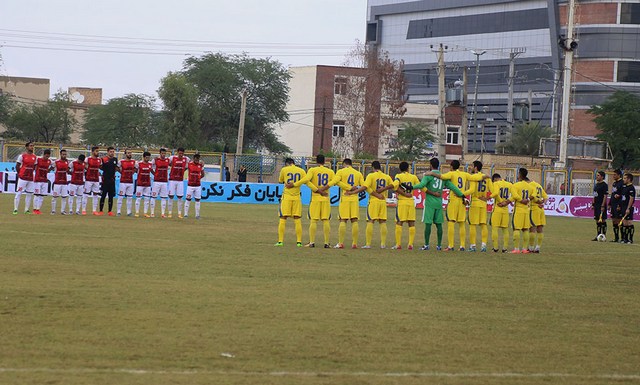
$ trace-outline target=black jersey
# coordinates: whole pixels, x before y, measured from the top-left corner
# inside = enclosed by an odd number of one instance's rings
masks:
[[[614,207],[620,204],[621,200],[621,194],[624,184],[621,178],[617,181],[613,182],[611,190],[611,195],[609,204],[613,207]],[[618,195],[618,197],[615,196]]]
[[[635,186],[632,184],[627,184],[629,185],[624,185],[621,191],[621,200],[620,205],[623,207],[628,207],[629,201],[630,203],[631,198],[635,198],[636,194]]]
[[[608,186],[606,182],[602,181],[603,182],[598,182],[594,185],[593,194],[593,207],[601,207],[604,205],[606,208],[606,199],[608,192]]]

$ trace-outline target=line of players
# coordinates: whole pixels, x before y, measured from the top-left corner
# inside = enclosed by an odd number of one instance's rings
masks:
[[[594,212],[594,218],[596,222],[596,228],[597,234],[593,241],[598,241],[601,234],[606,236],[607,228],[607,213],[611,216],[613,226],[614,236],[613,242],[618,242],[632,245],[635,229],[633,222],[634,207],[636,192],[633,182],[634,178],[632,174],[628,173],[623,174],[622,170],[616,169],[613,173],[613,183],[609,200],[607,203],[608,185],[605,181],[605,172],[601,171],[597,171],[592,204]]]
[[[425,243],[421,250],[429,250],[432,225],[437,226],[437,250],[442,250],[443,226],[445,216],[448,223],[448,245],[444,250],[453,252],[456,223],[459,230],[459,251],[466,251],[466,228],[465,221],[469,223],[470,242],[469,251],[476,251],[477,231],[479,226],[481,234],[480,251],[487,252],[488,234],[488,224],[492,226],[493,252],[508,252],[510,224],[513,230],[513,253],[538,253],[543,241],[546,222],[544,207],[547,195],[540,184],[528,179],[528,171],[524,168],[519,169],[517,183],[513,184],[502,179],[498,173],[491,176],[482,173],[482,163],[475,160],[471,174],[460,170],[460,161],[451,161],[451,171],[440,175],[439,160],[435,158],[430,160],[431,171],[427,172],[420,182],[409,170],[408,162],[400,162],[400,171],[393,179],[382,171],[379,161],[372,162],[373,171],[364,178],[362,174],[353,168],[351,159],[343,159],[341,169],[336,172],[325,166],[325,156],[317,155],[317,165],[307,171],[295,165],[293,159],[286,159],[286,165],[281,170],[279,180],[285,187],[279,210],[278,241],[274,246],[283,246],[287,218],[294,219],[297,246],[302,248],[302,235],[300,186],[306,185],[313,191],[309,209],[309,242],[305,247],[315,247],[315,239],[318,221],[322,221],[324,233],[324,248],[331,248],[329,241],[331,210],[327,189],[335,185],[340,187],[338,243],[333,248],[344,249],[347,223],[351,223],[352,237],[352,248],[356,249],[359,230],[359,194],[366,192],[370,195],[367,210],[367,223],[364,249],[371,248],[375,222],[379,222],[381,247],[386,249],[387,231],[387,206],[384,194],[388,190],[395,190],[398,200],[396,209],[395,242],[391,249],[402,249],[401,241],[404,224],[408,226],[408,240],[407,249],[412,250],[414,246],[416,213],[412,189],[420,189],[426,193],[423,215]],[[444,214],[442,197],[443,189],[450,189],[448,205]],[[487,222],[487,201],[495,199],[491,219]],[[509,205],[513,205],[513,215],[509,214]],[[470,206],[468,220],[466,206]]]
[[[177,197],[177,213],[179,218],[183,218],[183,201],[184,203],[184,217],[188,217],[189,208],[191,200],[195,199],[195,218],[200,219],[201,180],[204,175],[204,165],[200,160],[200,154],[195,154],[192,160],[185,156],[183,148],[177,148],[177,155],[168,157],[166,149],[160,149],[159,156],[151,160],[151,153],[143,152],[143,160],[139,162],[133,159],[131,150],[125,150],[125,159],[117,160],[114,147],[108,147],[106,157],[99,157],[99,147],[92,147],[90,156],[79,155],[76,160],[69,160],[65,149],[60,150],[60,158],[54,161],[50,159],[51,151],[45,150],[42,157],[37,157],[34,153],[34,144],[28,141],[25,145],[25,152],[18,157],[16,163],[16,170],[18,177],[13,214],[17,216],[22,194],[25,195],[25,214],[29,214],[31,201],[33,195],[33,214],[41,214],[41,210],[48,188],[48,172],[55,171],[51,207],[51,214],[56,214],[58,197],[61,201],[61,215],[70,215],[74,213],[73,207],[75,199],[77,215],[86,215],[89,197],[93,197],[92,206],[92,213],[97,216],[104,215],[104,200],[108,195],[108,216],[121,215],[123,202],[126,198],[126,215],[133,216],[132,210],[134,191],[137,198],[135,204],[135,217],[139,217],[141,201],[144,201],[143,210],[144,217],[155,217],[155,206],[157,198],[161,200],[161,218],[172,217],[174,197]],[[119,195],[117,205],[117,214],[113,214],[113,199],[115,194],[116,172],[120,172]],[[188,170],[188,177],[186,197],[184,202],[184,172]],[[138,177],[134,183],[134,174]]]

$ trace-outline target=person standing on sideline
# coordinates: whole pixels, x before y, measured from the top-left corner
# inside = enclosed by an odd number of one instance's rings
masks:
[[[508,228],[509,224],[509,208],[511,193],[512,183],[502,179],[500,174],[495,173],[492,177],[493,188],[491,197],[494,199],[493,211],[491,215],[490,222],[492,229],[492,250],[496,253],[500,251],[499,244],[499,229],[501,229],[503,233],[503,238],[502,253],[508,252],[509,234]]]
[[[331,215],[330,198],[326,191],[318,192],[318,187],[323,187],[328,185],[335,175],[332,169],[325,167],[325,159],[324,155],[320,154],[316,157],[317,166],[309,168],[305,177],[294,183],[288,183],[285,188],[299,187],[305,183],[312,191],[312,196],[308,211],[308,216],[310,220],[309,229],[309,243],[304,246],[314,248],[318,221],[322,221],[323,225],[324,241],[324,248],[330,248],[329,240],[330,234],[330,219]]]
[[[126,158],[121,160],[118,163],[118,170],[121,174],[120,179],[117,206],[117,216],[121,215],[122,204],[125,196],[127,200],[126,204],[127,216],[132,216],[132,210],[134,190],[134,175],[136,172],[136,161],[132,157],[132,151],[126,148],[124,152]]]
[[[622,229],[621,233],[622,237],[622,243],[631,244],[633,243],[633,238],[635,230],[633,223],[634,215],[634,207],[636,192],[635,187],[633,184],[633,175],[629,173],[625,173],[623,177],[624,186],[621,192],[621,211],[623,212],[622,223]]]
[[[74,196],[77,200],[76,209],[76,215],[81,215],[81,207],[83,203],[83,198],[85,186],[85,173],[86,167],[84,154],[80,154],[76,161],[71,162],[69,173],[71,174],[71,178],[69,186],[69,209],[70,213],[73,213]]]
[[[50,158],[51,153],[51,149],[45,149],[42,157],[37,158],[35,167],[34,186],[34,208],[33,213],[37,215],[41,214],[40,210],[44,200],[44,196],[46,195],[48,188],[48,174],[52,169],[52,162]]]
[[[115,179],[116,171],[119,171],[118,166],[118,161],[115,155],[115,147],[107,147],[107,156],[102,159],[102,164],[101,168],[103,172],[102,177],[100,205],[97,215],[104,215],[104,207],[105,199],[108,195],[108,216],[114,216],[113,210],[113,200],[115,196]]]
[[[26,194],[25,199],[25,214],[30,214],[30,208],[32,197],[34,190],[34,171],[37,158],[34,152],[34,143],[29,141],[25,145],[25,152],[18,156],[15,167],[18,178],[18,182],[16,188],[16,193],[14,199],[14,206],[13,215],[17,215],[21,196],[23,193]]]
[[[100,183],[100,171],[103,159],[99,157],[99,147],[95,146],[91,148],[91,156],[85,161],[86,170],[84,195],[82,203],[82,215],[86,215],[86,208],[89,196],[93,196],[92,203],[92,211],[93,215],[98,215],[97,211],[99,195],[101,190]]]
[[[612,184],[610,200],[609,201],[610,213],[612,220],[612,225],[614,233],[614,240],[611,241],[616,243],[620,241],[620,234],[621,220],[624,214],[621,208],[622,199],[622,195],[621,195],[624,184],[622,177],[622,172],[620,169],[616,169],[613,174],[613,178],[614,182]]]
[[[229,167],[225,166],[225,181],[229,181],[231,180],[231,176],[230,172]]]
[[[306,172],[301,168],[297,166],[292,158],[287,158],[285,161],[285,166],[281,169],[279,177],[279,182],[284,184],[285,188],[282,194],[279,211],[278,240],[274,246],[280,247],[284,245],[284,238],[286,226],[286,221],[289,217],[293,217],[295,226],[296,240],[297,247],[302,247],[302,230],[301,215],[302,205],[300,193],[300,187],[286,188],[286,184],[298,182],[306,176]]]
[[[442,191],[446,188],[450,190],[450,194],[454,194],[459,197],[464,198],[464,193],[448,180],[444,181],[432,176],[424,176],[419,184],[412,185],[413,189],[421,189],[426,188],[425,195],[426,193],[423,212],[423,221],[425,225],[424,234],[424,245],[420,250],[429,250],[430,246],[430,239],[432,224],[435,224],[437,231],[437,242],[436,251],[442,250],[443,226],[444,219],[443,208]],[[439,169],[440,163],[438,158],[431,158],[430,163],[431,171],[435,173],[440,173]]]
[[[200,220],[200,204],[202,188],[201,187],[201,180],[204,176],[204,164],[200,160],[200,154],[196,153],[194,156],[193,161],[188,164],[188,183],[186,195],[186,199],[184,209],[184,217],[187,219],[191,200],[195,198],[195,218]]]
[[[601,234],[606,235],[607,230],[607,226],[606,222],[607,218],[607,204],[608,186],[606,182],[604,181],[605,175],[604,171],[598,171],[596,175],[596,182],[594,186],[592,206],[594,213],[594,219],[596,222],[597,231],[596,236],[592,241],[598,241],[597,236]]]
[[[240,165],[240,167],[237,173],[238,175],[238,182],[246,182],[247,180],[247,169],[244,165]]]
[[[171,169],[169,176],[169,192],[168,213],[168,217],[171,218],[172,214],[173,202],[174,196],[177,196],[178,210],[178,218],[182,218],[183,201],[184,191],[184,174],[190,161],[188,157],[184,156],[184,148],[177,148],[177,156],[172,156],[169,158],[169,162]]]
[[[139,217],[141,199],[144,199],[144,208],[143,213],[144,217],[150,217],[147,213],[149,208],[149,202],[151,195],[151,176],[153,165],[149,162],[151,155],[148,151],[143,152],[143,161],[138,163],[137,168],[137,181],[135,209],[135,217]]]
[[[166,156],[166,149],[162,147],[159,151],[159,157],[156,157],[153,162],[153,169],[152,173],[154,177],[152,192],[152,196],[150,209],[151,213],[151,217],[155,217],[155,206],[157,197],[161,200],[161,217],[165,219],[165,214],[168,198],[168,180],[169,160]]]
[[[67,158],[67,151],[61,148],[60,153],[60,158],[54,162],[55,173],[52,197],[51,206],[51,215],[56,214],[57,198],[61,197],[61,215],[67,215],[66,208],[67,202],[69,198],[69,188],[68,175],[70,171],[69,168],[69,162]],[[70,211],[72,214],[73,209],[69,200],[70,207]]]

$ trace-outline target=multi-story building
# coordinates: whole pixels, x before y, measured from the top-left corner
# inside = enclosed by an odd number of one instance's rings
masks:
[[[480,151],[483,136],[485,151],[494,151],[497,143],[505,141],[508,133],[519,120],[534,120],[557,129],[562,84],[561,73],[564,52],[557,42],[566,29],[567,1],[555,0],[452,0],[444,1],[422,0],[368,0],[367,41],[390,54],[393,59],[405,61],[409,100],[435,104],[438,99],[438,67],[436,50],[442,45],[445,49],[446,83],[450,85],[462,78],[462,68],[468,68],[468,96],[467,111],[469,119],[468,139],[469,151]],[[586,110],[592,105],[600,103],[616,89],[637,90],[640,86],[640,6],[637,2],[620,0],[583,0],[578,2],[576,16],[578,45],[575,58],[569,136],[593,136],[598,133]],[[513,85],[513,110],[508,111],[510,81]],[[514,71],[510,73],[509,64],[513,64]],[[477,102],[474,91],[477,82]]]

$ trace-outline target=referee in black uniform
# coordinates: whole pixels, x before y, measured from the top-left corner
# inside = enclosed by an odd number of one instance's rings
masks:
[[[596,237],[591,241],[598,241],[597,236],[601,234],[606,235],[607,227],[607,205],[608,185],[604,180],[605,176],[605,172],[599,170],[596,175],[596,182],[593,191],[593,200],[592,205],[594,212],[594,219],[596,220],[597,230]]]
[[[102,214],[104,207],[105,198],[108,194],[108,215],[113,217],[112,207],[113,209],[113,201],[115,194],[115,175],[118,168],[117,166],[118,162],[115,156],[115,147],[108,147],[107,152],[108,156],[103,158],[103,162],[101,167],[103,172],[102,177],[100,205],[99,209]]]
[[[615,239],[611,242],[620,242],[620,234],[621,220],[624,214],[621,209],[621,201],[622,195],[621,195],[624,184],[622,178],[622,172],[619,168],[614,171],[613,178],[614,182],[612,183],[611,194],[609,203],[610,211],[610,215],[612,219],[614,233]]]

